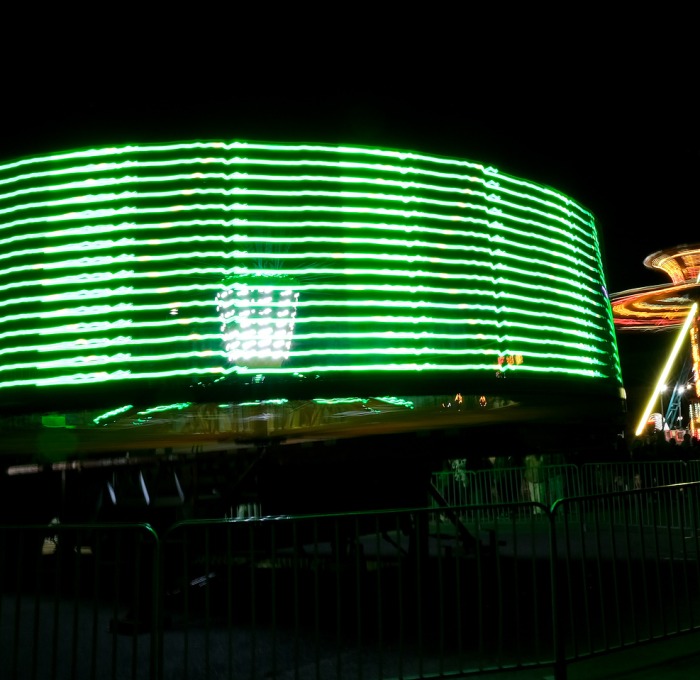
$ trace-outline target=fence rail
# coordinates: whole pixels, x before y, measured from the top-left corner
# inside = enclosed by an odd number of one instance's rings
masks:
[[[509,467],[479,470],[446,471],[433,474],[432,483],[438,498],[432,500],[432,506],[459,506],[485,504],[494,507],[480,511],[492,517],[503,512],[502,504],[535,502],[550,505],[557,500],[577,496],[589,496],[620,491],[646,489],[685,482],[700,481],[700,460],[680,461],[662,461],[587,463],[577,466],[571,464],[553,465],[543,465],[533,473],[522,467]],[[651,507],[640,509],[642,520],[648,524],[654,521]],[[616,521],[625,522],[625,517],[612,507],[611,512]]]
[[[176,523],[159,535],[146,524],[0,526],[0,665],[5,679],[132,678],[155,680],[170,677],[214,679],[440,678],[548,667],[562,680],[573,662],[697,630],[700,626],[700,482],[685,482],[560,498],[551,504],[527,500],[339,515],[188,521]],[[599,477],[570,474],[565,467],[564,483]]]

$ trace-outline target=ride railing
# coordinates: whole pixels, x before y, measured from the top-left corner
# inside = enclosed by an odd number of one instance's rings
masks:
[[[337,515],[184,521],[157,534],[145,524],[0,527],[0,665],[4,678],[129,678],[276,679],[445,678],[546,667],[564,680],[572,663],[700,629],[700,482],[564,498],[550,505],[520,501],[498,505],[454,506]],[[638,511],[650,507],[651,519]],[[673,516],[665,508],[680,508]]]
[[[494,518],[505,511],[502,505],[515,503],[525,504],[531,502],[549,504],[558,498],[579,494],[580,486],[578,470],[574,465],[546,465],[529,472],[521,467],[510,467],[475,470],[436,472],[432,478],[432,483],[437,495],[433,499],[433,506],[447,505],[452,506],[485,506],[478,511],[482,518]],[[512,507],[510,511],[527,516],[530,512],[522,507]],[[462,512],[465,519],[476,510],[465,508]]]
[[[593,496],[620,491],[645,489],[686,482],[700,481],[700,461],[662,461],[623,462],[547,465],[532,469],[512,467],[459,471],[447,471],[435,473],[432,478],[434,493],[431,504],[435,507],[486,505],[478,511],[482,518],[492,518],[504,512],[502,504],[536,502],[551,506],[556,500],[577,496]],[[655,521],[658,508],[641,503],[637,509],[643,522],[649,524]],[[677,515],[683,508],[676,506],[663,509],[670,521],[677,526],[682,519]],[[617,507],[613,504],[609,509],[612,521],[625,522],[624,506]],[[598,500],[592,498],[579,508],[585,512]],[[463,514],[465,519],[476,510],[464,507]],[[653,504],[652,496],[643,499]]]

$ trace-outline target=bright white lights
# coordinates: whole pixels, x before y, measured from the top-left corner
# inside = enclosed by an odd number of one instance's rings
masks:
[[[289,287],[289,281],[273,275],[262,278],[259,282],[254,279],[230,280],[217,296],[216,301],[221,327],[222,340],[230,363],[248,368],[279,366],[288,356],[291,348],[296,310],[299,293]]]

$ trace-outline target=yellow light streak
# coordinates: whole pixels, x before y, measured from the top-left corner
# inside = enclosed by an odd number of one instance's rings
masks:
[[[664,386],[669,373],[678,354],[686,334],[694,320],[697,312],[698,304],[694,303],[691,307],[681,328],[676,339],[674,346],[664,367],[660,377],[641,418],[635,433],[637,436],[641,435],[647,423],[649,417],[658,397]]]

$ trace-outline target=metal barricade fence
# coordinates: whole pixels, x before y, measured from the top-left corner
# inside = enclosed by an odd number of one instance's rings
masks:
[[[699,514],[700,482],[564,499],[555,504],[552,514],[560,516],[553,524],[555,549],[553,566],[556,577],[556,630],[560,631],[558,655],[560,665],[676,636],[700,629],[700,518]],[[671,518],[665,508],[678,508]],[[639,511],[648,508],[649,516]]]
[[[317,516],[185,521],[173,525],[159,537],[146,525],[0,527],[0,663],[4,678],[132,678],[158,680],[169,677],[244,680],[466,677],[496,671],[554,668],[556,680],[564,680],[571,662],[700,629],[700,481],[667,486],[564,498],[550,506],[527,502],[505,504],[505,514],[492,504]],[[650,508],[650,522],[640,508]]]
[[[486,519],[510,512],[529,513],[533,508],[529,506],[511,507],[500,507],[507,505],[530,502],[550,506],[556,499],[580,494],[580,484],[577,466],[569,464],[560,465],[543,465],[537,471],[537,478],[528,480],[523,467],[509,467],[461,471],[457,473],[450,471],[435,473],[432,480],[435,490],[444,498],[445,504],[453,506],[472,505],[485,505],[480,511],[481,516]],[[466,517],[472,513],[466,508],[462,514]],[[442,504],[432,500],[433,507]]]
[[[433,475],[433,485],[437,492],[442,495],[446,504],[455,506],[482,504],[486,506],[479,512],[488,518],[507,510],[491,507],[514,502],[536,502],[550,505],[559,499],[575,496],[591,496],[599,494],[669,485],[690,481],[700,481],[700,460],[685,461],[627,461],[603,463],[587,463],[577,467],[571,464],[553,465],[543,465],[537,469],[537,478],[528,480],[525,468],[517,467],[438,472]],[[664,508],[665,513],[677,525],[680,521],[678,514],[680,506]],[[644,522],[652,522],[651,506],[637,509]],[[620,513],[622,509],[612,506],[610,510],[612,519],[624,520]],[[462,512],[466,516],[471,512],[466,509]],[[440,505],[433,499],[432,506]]]
[[[700,483],[561,499],[550,508],[535,503],[510,503],[513,513],[487,515],[489,505],[379,513],[205,523],[187,522],[174,526],[164,541],[172,545],[162,578],[173,598],[165,604],[164,671],[198,670],[204,677],[283,678],[381,678],[467,676],[497,670],[514,672],[535,667],[554,667],[558,680],[565,678],[570,664],[586,658],[700,629],[700,520],[698,516]],[[655,508],[652,522],[647,522],[639,507]],[[672,524],[662,510],[679,507]]]
[[[550,544],[547,522],[535,521],[532,511],[527,522],[511,517],[486,523],[476,513],[470,522],[450,521],[439,508],[381,513],[205,522],[184,522],[173,527],[163,539],[165,601],[163,653],[165,676],[247,678],[435,678],[552,664]]]
[[[160,623],[156,598],[158,591],[158,540],[151,528],[145,525],[93,525],[86,526],[55,525],[0,527],[0,666],[3,680],[23,680],[28,677],[46,680],[74,680],[100,677],[146,679],[158,677]]]
[[[686,464],[686,471],[687,481],[700,481],[700,460],[689,460]]]
[[[586,495],[593,496],[621,491],[645,489],[676,484],[689,481],[687,462],[679,461],[640,461],[631,462],[589,463],[581,466],[581,487]],[[640,521],[648,526],[654,523],[660,515],[674,526],[679,526],[683,521],[687,522],[689,518],[680,516],[687,509],[684,505],[676,503],[670,504],[678,497],[647,495],[641,498],[634,509]],[[624,512],[628,509],[620,502],[613,502],[606,504],[606,511],[610,513],[610,521],[626,524],[627,518]],[[592,504],[598,503],[597,499],[584,504],[588,511]],[[658,503],[664,504],[659,508]]]
[[[645,461],[586,463],[581,466],[581,488],[585,494],[595,494],[654,487],[690,481],[687,474],[687,464],[679,460],[671,461]]]

